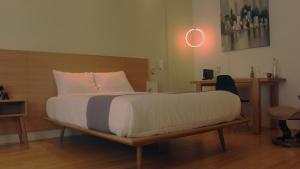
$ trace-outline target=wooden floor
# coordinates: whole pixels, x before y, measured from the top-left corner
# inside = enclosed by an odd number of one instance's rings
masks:
[[[286,169],[300,168],[300,148],[284,148],[273,146],[270,142],[270,137],[275,134],[265,130],[261,136],[256,135],[243,131],[226,131],[225,135],[228,151],[223,153],[220,147],[216,132],[209,133],[180,139],[156,145],[152,145],[145,147],[143,160],[144,168],[147,169],[217,169],[219,168],[226,169]],[[31,142],[29,148],[18,145],[14,145],[0,146],[0,168],[3,169],[135,169],[135,149],[130,147],[106,141],[88,136],[77,136],[66,139],[63,145],[60,144],[58,139],[47,140],[43,141]]]

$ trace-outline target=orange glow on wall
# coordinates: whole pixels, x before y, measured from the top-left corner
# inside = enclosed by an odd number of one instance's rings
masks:
[[[206,38],[204,43],[202,47],[196,48],[194,48],[195,55],[198,56],[210,56],[210,55],[215,53],[217,51],[215,50],[220,50],[221,44],[219,43],[221,43],[218,36],[220,35],[216,34],[217,31],[218,33],[218,29],[215,28],[210,25],[202,25],[201,27],[203,31],[204,33],[205,31],[205,36]]]
[[[184,27],[177,29],[175,33],[174,31],[174,36],[171,38],[169,42],[171,46],[175,45],[173,46],[177,48],[172,48],[172,52],[174,52],[178,54],[180,54],[180,56],[192,56],[192,51],[190,47],[188,47],[185,41],[186,30],[188,30]]]
[[[204,32],[200,29],[196,29],[198,28],[194,29],[194,28],[192,29],[191,29],[186,33],[185,38],[186,44],[190,47],[194,48],[201,47],[204,43],[206,38]]]

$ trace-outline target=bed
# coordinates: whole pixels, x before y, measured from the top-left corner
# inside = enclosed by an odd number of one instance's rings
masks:
[[[66,121],[60,118],[46,113],[46,103],[49,98],[61,96],[58,92],[52,72],[53,69],[61,70],[69,72],[111,72],[123,70],[134,91],[141,92],[146,91],[146,83],[149,74],[148,69],[148,60],[143,58],[123,57],[117,57],[94,55],[40,52],[28,51],[6,50],[0,50],[0,59],[1,63],[5,63],[0,69],[0,79],[2,83],[6,88],[12,98],[26,98],[28,102],[28,106],[27,127],[29,132],[34,131],[41,131],[53,129],[61,128],[61,140],[67,127],[76,130],[105,139],[135,147],[137,151],[136,155],[137,169],[142,168],[142,147],[150,144],[159,142],[197,134],[210,131],[218,131],[220,140],[223,150],[225,150],[225,144],[223,134],[223,128],[246,123],[248,121],[238,116],[234,119],[232,117],[223,121],[213,121],[207,124],[196,126],[189,126],[186,128],[178,128],[174,131],[169,130],[157,133],[152,133],[148,135],[131,135],[137,137],[128,137],[126,135],[119,135],[90,129],[74,121]],[[3,124],[1,129],[2,133],[16,130],[11,124]],[[94,89],[90,90],[93,96],[95,93]],[[61,112],[56,113],[72,113],[71,111]],[[84,88],[68,88],[71,89],[86,89]],[[106,86],[106,89],[110,89],[111,86]],[[197,93],[191,93],[191,95],[197,95]],[[124,93],[120,93],[117,95],[124,95]],[[79,80],[77,84],[82,83]],[[194,96],[198,98],[203,96]]]
[[[220,91],[210,91],[212,92],[192,93],[139,93],[102,93],[80,94],[74,94],[58,96],[50,98],[47,103],[47,113],[50,118],[67,123],[73,124],[83,128],[114,134],[121,137],[136,138],[145,137],[201,127],[231,121],[239,117],[240,111],[240,102],[238,97],[228,92]]]
[[[142,147],[146,145],[162,141],[213,130],[217,130],[223,150],[225,151],[225,143],[223,133],[223,128],[238,124],[245,123],[247,120],[240,118],[241,102],[237,95],[224,91],[215,91],[196,93],[197,92],[177,93],[157,93],[135,92],[128,81],[124,72],[92,73],[69,73],[54,71],[54,75],[58,90],[58,96],[49,98],[47,102],[47,110],[48,120],[63,127],[61,138],[62,141],[65,128],[70,128],[78,130],[103,138],[136,147],[137,149],[137,169],[142,168]],[[94,88],[93,82],[98,87]]]

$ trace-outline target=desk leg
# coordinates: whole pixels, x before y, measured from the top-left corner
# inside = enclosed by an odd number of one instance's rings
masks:
[[[252,126],[253,130],[256,134],[260,134],[261,132],[261,87],[258,79],[253,79],[253,82],[251,91],[251,95],[252,113]]]
[[[279,102],[279,88],[277,82],[276,84],[272,84],[270,87],[270,105],[271,107],[278,106]],[[275,120],[271,119],[270,124],[270,128],[272,129],[276,129],[277,127],[277,120]]]
[[[202,92],[202,85],[200,84],[196,84],[196,92]]]

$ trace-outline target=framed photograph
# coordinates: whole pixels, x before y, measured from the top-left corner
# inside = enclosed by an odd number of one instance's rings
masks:
[[[221,25],[222,43],[222,47],[223,51],[231,51],[245,49],[253,48],[270,46],[270,36],[269,13],[269,0],[220,0],[221,10]]]

